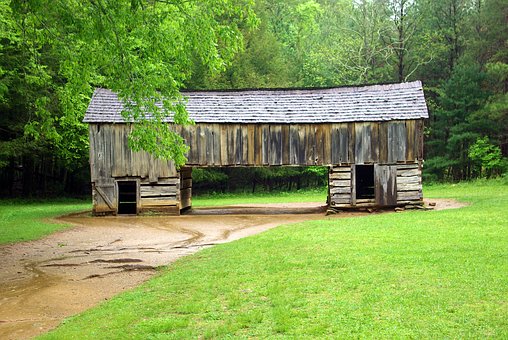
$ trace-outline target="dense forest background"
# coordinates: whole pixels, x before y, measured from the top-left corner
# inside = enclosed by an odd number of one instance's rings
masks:
[[[199,5],[181,1],[87,1],[80,4],[65,0],[57,1],[55,6],[47,6],[44,1],[18,1],[0,0],[0,191],[5,195],[87,193],[89,183],[88,166],[87,126],[81,122],[94,86],[123,90],[141,83],[148,88],[160,89],[171,83],[171,89],[212,89],[320,87],[422,80],[431,117],[426,123],[424,181],[454,181],[501,175],[508,169],[508,0],[309,0],[201,1]],[[214,169],[194,171],[196,184],[205,190],[225,190],[228,177],[238,184],[233,189],[278,189],[289,190],[321,184],[324,169],[316,168],[251,169]],[[165,13],[163,25],[154,18],[159,18]]]

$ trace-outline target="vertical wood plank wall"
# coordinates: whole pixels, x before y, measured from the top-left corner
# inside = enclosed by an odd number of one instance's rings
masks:
[[[330,203],[336,206],[355,205],[354,188],[354,164],[396,165],[396,189],[397,203],[421,201],[421,163],[423,156],[423,120],[405,120],[403,121],[303,124],[200,124],[184,127],[175,127],[190,148],[186,166],[236,166],[326,165],[331,166],[330,179]],[[93,203],[95,213],[116,213],[118,189],[116,180],[139,180],[139,211],[154,210],[178,211],[191,205],[191,189],[192,183],[190,169],[180,174],[171,162],[155,159],[145,152],[134,152],[128,148],[128,137],[131,127],[126,124],[90,124],[90,159]]]
[[[201,123],[191,126],[177,128],[190,148],[187,166],[230,166],[329,165],[352,164],[393,164],[401,162],[415,162],[422,159],[423,154],[421,141],[423,137],[423,124],[416,120],[404,120],[406,121],[364,122],[333,124],[207,124]]]

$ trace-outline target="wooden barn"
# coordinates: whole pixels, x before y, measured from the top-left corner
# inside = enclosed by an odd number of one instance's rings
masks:
[[[145,152],[132,152],[127,145],[127,136],[131,128],[124,120],[121,114],[123,107],[116,94],[106,89],[96,89],[83,121],[89,123],[91,180],[93,196],[93,210],[95,214],[131,214],[153,210],[176,214],[192,205],[192,167],[268,166],[300,166],[321,165],[329,167],[329,204],[335,208],[380,207],[422,203],[421,173],[423,158],[423,120],[429,116],[420,81],[409,83],[316,89],[214,91],[184,92],[188,100],[187,108],[196,125],[183,127],[175,126],[190,148],[187,165],[178,171],[171,162],[155,159]]]

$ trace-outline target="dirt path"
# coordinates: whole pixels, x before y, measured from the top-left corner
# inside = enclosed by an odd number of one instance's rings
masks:
[[[199,211],[197,215],[186,215],[178,217],[159,216],[147,217],[112,217],[92,218],[81,214],[58,219],[77,226],[51,235],[43,239],[0,247],[0,339],[20,339],[33,337],[55,327],[65,318],[83,311],[127,289],[133,288],[154,275],[156,267],[169,264],[178,258],[215,244],[227,242],[258,233],[282,224],[325,218],[322,213],[309,214],[307,209],[320,212],[319,204],[286,204],[263,206],[255,205],[232,208],[236,214],[244,209],[253,215],[234,215],[224,208],[217,208]],[[293,209],[307,214],[286,214],[282,217],[276,208]],[[343,213],[326,218],[337,218],[355,216],[366,213]],[[453,207],[449,200],[443,200],[437,206]],[[260,209],[272,214],[260,215]]]

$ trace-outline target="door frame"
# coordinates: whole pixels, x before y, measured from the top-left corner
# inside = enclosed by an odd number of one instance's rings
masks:
[[[120,201],[119,198],[119,182],[135,182],[136,184],[136,215],[138,215],[141,209],[141,203],[140,205],[141,200],[140,189],[140,182],[139,178],[122,178],[118,179],[115,179],[115,190],[116,206],[115,204],[116,210],[116,214],[118,214]]]

